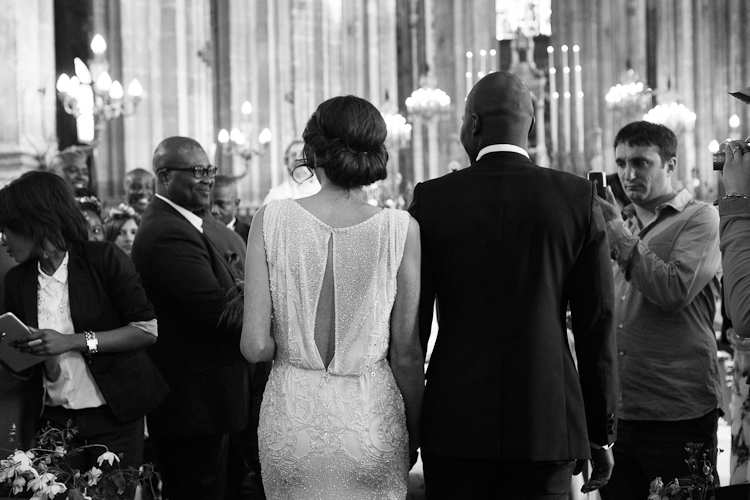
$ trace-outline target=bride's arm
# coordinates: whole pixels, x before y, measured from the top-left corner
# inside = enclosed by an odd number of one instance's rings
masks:
[[[263,237],[263,219],[265,207],[262,207],[253,218],[249,234],[245,267],[244,304],[244,318],[240,346],[243,356],[251,363],[273,360],[275,349],[275,342],[271,334],[271,326],[272,304],[270,289],[269,276]]]
[[[418,320],[418,313],[420,290],[421,251],[419,226],[416,220],[411,217],[402,260],[397,277],[397,292],[391,318],[391,333],[389,357],[392,371],[404,399],[409,437],[409,451],[412,456],[419,448],[419,426],[424,388],[424,357],[419,339]]]

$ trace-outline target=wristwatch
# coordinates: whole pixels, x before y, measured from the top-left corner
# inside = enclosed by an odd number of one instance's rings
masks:
[[[86,331],[85,334],[86,342],[87,346],[87,350],[86,355],[90,356],[98,352],[98,341],[95,332],[91,331]]]

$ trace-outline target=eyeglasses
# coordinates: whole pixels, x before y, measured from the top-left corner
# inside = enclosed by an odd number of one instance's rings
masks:
[[[211,178],[215,177],[217,173],[217,167],[210,165],[205,166],[195,166],[184,168],[168,167],[164,167],[158,170],[160,171],[165,170],[192,171],[194,179],[200,179],[207,175],[210,179]]]

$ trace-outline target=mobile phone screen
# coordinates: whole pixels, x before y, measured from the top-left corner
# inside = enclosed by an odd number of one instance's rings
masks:
[[[604,172],[600,171],[590,171],[587,175],[588,179],[596,185],[597,192],[600,197],[605,198],[606,196],[606,176]]]

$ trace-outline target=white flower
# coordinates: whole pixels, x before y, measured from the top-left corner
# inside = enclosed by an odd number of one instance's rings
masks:
[[[45,473],[33,479],[29,482],[28,489],[32,490],[36,492],[42,492],[46,487],[55,482],[55,478],[54,474],[50,473]]]
[[[62,457],[66,454],[66,450],[64,446],[56,446],[54,453],[56,457]]]
[[[46,488],[45,487],[44,493],[46,493],[48,499],[53,499],[57,494],[65,492],[67,488],[65,484],[54,481]]]
[[[26,484],[26,479],[22,476],[17,476],[13,482],[12,485],[12,491],[14,495],[16,495],[23,491],[23,489]]]
[[[102,474],[102,471],[96,467],[92,467],[91,470],[86,473],[85,476],[88,476],[88,485],[93,486],[97,484]]]
[[[111,467],[116,460],[119,464],[120,459],[117,455],[109,451],[108,451],[104,453],[96,460],[101,468],[102,462],[107,461]]]

